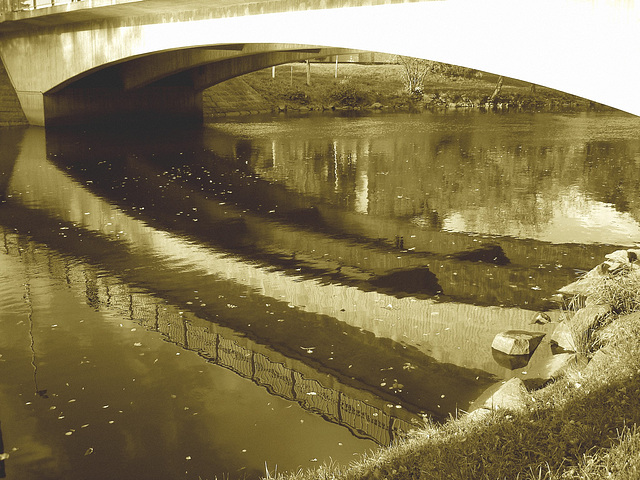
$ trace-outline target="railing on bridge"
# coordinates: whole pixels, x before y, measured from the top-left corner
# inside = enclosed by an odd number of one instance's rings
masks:
[[[1,13],[25,11],[51,7],[82,1],[80,0],[3,0],[0,4],[0,11]]]

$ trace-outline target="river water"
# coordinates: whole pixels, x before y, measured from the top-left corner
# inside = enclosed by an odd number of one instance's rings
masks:
[[[11,479],[178,479],[248,478],[335,462],[346,464],[379,445],[387,445],[428,418],[437,422],[466,409],[486,390],[505,378],[535,379],[536,365],[514,365],[490,351],[491,339],[500,331],[517,328],[548,331],[550,326],[530,324],[540,310],[556,321],[559,311],[551,296],[619,246],[633,246],[640,237],[640,120],[621,113],[542,114],[492,114],[456,112],[435,114],[266,116],[229,119],[200,129],[145,132],[47,131],[37,128],[0,129],[0,444],[8,456],[0,465],[0,473]]]

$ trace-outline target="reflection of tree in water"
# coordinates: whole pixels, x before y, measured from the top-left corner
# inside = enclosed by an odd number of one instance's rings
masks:
[[[575,140],[545,141],[553,125],[545,128],[540,139],[536,138],[540,125],[520,136],[513,132],[502,133],[496,129],[478,133],[463,130],[453,134],[446,130],[362,138],[338,138],[332,141],[321,139],[278,139],[276,151],[280,164],[288,164],[286,181],[289,187],[307,194],[319,196],[348,209],[353,209],[358,182],[366,178],[367,214],[413,219],[414,223],[441,229],[444,219],[463,211],[467,227],[481,226],[482,230],[517,234],[519,229],[529,232],[538,231],[551,221],[560,201],[574,186],[583,196],[614,205],[619,212],[629,211],[640,221],[637,194],[640,184],[640,172],[635,165],[640,147],[636,148],[627,140],[616,142],[585,142],[579,138]],[[267,179],[274,174],[268,168],[259,172]]]
[[[640,142],[616,141],[618,142],[594,141],[586,143],[583,176],[585,189],[597,200],[614,205],[619,212],[629,212],[635,220],[640,221],[640,203],[638,199],[638,191],[640,187],[640,171],[637,166],[640,161]]]

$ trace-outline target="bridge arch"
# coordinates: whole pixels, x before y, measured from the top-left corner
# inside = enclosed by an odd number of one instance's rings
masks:
[[[233,44],[204,46],[186,49],[159,52],[127,59],[98,67],[70,78],[43,93],[45,121],[47,125],[61,125],[77,123],[133,122],[163,119],[167,121],[198,122],[202,121],[202,91],[226,80],[268,67],[299,61],[354,52],[350,50],[299,45],[259,44]]]

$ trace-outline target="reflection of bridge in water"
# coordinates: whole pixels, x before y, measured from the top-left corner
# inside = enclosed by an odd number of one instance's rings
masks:
[[[309,172],[296,173],[292,186],[271,179],[258,164],[247,168],[243,161],[256,163],[255,159],[237,152],[242,148],[223,136],[205,142],[215,143],[215,153],[192,154],[184,150],[200,144],[202,139],[172,133],[170,144],[164,139],[147,139],[155,148],[160,141],[163,146],[157,153],[144,144],[117,146],[122,140],[86,135],[80,147],[62,132],[47,132],[47,145],[54,164],[94,192],[125,211],[140,215],[142,206],[144,221],[160,230],[177,231],[204,243],[209,242],[251,260],[262,260],[270,265],[329,281],[392,294],[431,294],[440,287],[445,300],[482,305],[516,306],[531,309],[548,309],[556,306],[549,299],[561,287],[576,280],[576,269],[589,270],[611,247],[558,244],[530,240],[470,235],[420,227],[404,219],[360,214],[318,202],[319,184],[328,185],[328,179],[318,179]],[[404,291],[398,282],[388,282],[383,288],[377,281],[395,269],[428,270],[435,275],[435,281],[421,292],[417,283],[404,280],[417,290]],[[106,146],[111,155],[107,164],[99,154],[92,154],[93,167],[87,170],[84,151],[101,152]],[[358,175],[374,178],[376,170],[367,171],[367,162],[358,162]],[[318,152],[315,148],[295,153],[298,158],[313,158]],[[186,197],[198,213],[182,212]],[[404,249],[393,244],[394,235],[405,237]],[[500,258],[495,263],[493,252]],[[549,259],[558,259],[550,265]]]
[[[1,227],[4,253],[21,257],[25,264],[47,270],[52,278],[62,280],[79,295],[85,297],[88,304],[97,310],[110,312],[160,334],[168,341],[195,352],[210,362],[230,370],[264,388],[271,394],[297,403],[304,409],[320,415],[326,420],[347,427],[355,436],[372,440],[381,445],[388,445],[404,433],[417,426],[416,417],[378,397],[352,388],[299,362],[284,358],[266,347],[238,335],[231,330],[201,319],[189,312],[185,312],[151,295],[136,290],[113,277],[99,274],[90,266],[40,248],[33,242]],[[325,386],[328,379],[332,385]]]
[[[228,219],[238,215],[239,207],[220,204],[220,198],[199,190],[183,179],[160,182],[162,162],[146,161],[136,152],[119,159],[123,144],[104,151],[105,158],[88,154],[91,143],[67,150],[44,140],[44,131],[28,129],[7,189],[8,202],[0,211],[2,226],[25,233],[54,250],[86,261],[131,285],[155,293],[208,323],[202,327],[244,346],[244,334],[257,345],[270,345],[288,369],[292,362],[300,362],[295,370],[310,378],[305,369],[330,375],[343,385],[372,394],[389,403],[401,403],[406,411],[427,413],[437,420],[466,407],[496,376],[504,378],[519,374],[496,364],[489,347],[495,333],[512,328],[545,329],[529,325],[535,314],[529,309],[489,307],[412,297],[399,298],[379,290],[368,290],[287,269],[273,269],[268,262],[255,262],[238,248],[236,253],[206,240]],[[281,218],[272,220],[260,214],[240,212],[251,219],[247,223],[262,246],[293,250],[302,242],[306,250],[346,257],[348,253],[380,259],[380,269],[385,259],[393,260],[397,255],[372,248],[364,249],[348,238],[334,238],[325,232],[304,229]],[[519,272],[496,265],[467,265],[497,277]],[[187,330],[170,330],[173,340],[182,342]],[[310,355],[300,349],[311,339],[316,349]],[[45,144],[51,154],[55,161],[46,160]],[[198,290],[202,302],[194,302],[194,290]],[[462,268],[463,262],[451,260],[448,264]],[[146,190],[156,190],[149,203]],[[488,276],[486,285],[489,289],[495,281]],[[448,233],[432,233],[444,240]],[[153,145],[154,151],[163,151],[162,146]],[[538,242],[531,247],[535,250],[544,244]],[[243,367],[244,374],[250,374],[252,369]],[[510,280],[500,279],[504,287]],[[228,334],[219,330],[228,326]]]
[[[210,276],[246,286],[266,297],[284,302],[307,314],[323,314],[337,321],[374,334],[377,338],[386,339],[417,348],[422,354],[441,362],[506,377],[510,373],[495,363],[488,347],[497,332],[510,328],[522,328],[530,322],[534,315],[531,311],[518,308],[483,307],[459,303],[439,303],[430,299],[409,297],[399,298],[377,291],[364,291],[359,288],[305,277],[298,272],[273,271],[270,267],[251,263],[212,247],[195,243],[153,227],[137,218],[149,218],[152,205],[146,205],[144,212],[135,211],[125,212],[92,192],[97,178],[83,180],[86,186],[66,175],[51,162],[44,160],[44,153],[23,148],[23,153],[16,165],[10,188],[11,192],[21,192],[20,201],[27,205],[34,203],[54,217],[105,237],[122,241],[135,247],[135,252],[145,252],[144,264],[160,266],[159,258],[171,265],[190,265]],[[189,201],[197,201],[199,222],[189,221],[194,227],[210,234],[216,226],[204,216],[224,218],[224,212],[234,212],[233,207],[202,199],[197,192],[180,189],[177,193],[166,187],[158,189],[171,201],[160,204],[160,208],[175,208],[177,199],[189,196]],[[278,224],[276,228],[270,227],[269,232],[276,236],[274,243],[282,248],[294,242],[311,245],[313,240],[321,253],[323,235],[312,234]],[[477,265],[480,270],[496,275],[509,275],[493,265]],[[100,249],[113,249],[116,245],[102,247],[97,244],[91,251],[91,257],[100,262]],[[127,196],[146,193],[136,181],[136,188],[127,192]],[[280,343],[273,335],[277,330],[273,326],[261,333]],[[349,250],[358,255],[374,253],[355,246]],[[190,278],[183,281],[203,284],[205,280]],[[90,240],[87,236],[78,247],[87,248]],[[255,321],[250,330],[255,334],[259,326]],[[121,172],[115,172],[117,180],[123,178]],[[124,173],[132,178],[134,170]],[[29,130],[28,136],[40,134]],[[478,375],[469,371],[470,379]],[[112,268],[117,264],[108,259]],[[439,391],[434,399],[446,392]],[[136,272],[126,272],[130,278]],[[302,329],[302,317],[297,320]],[[149,181],[155,186],[153,176]],[[43,158],[35,162],[31,158]],[[152,197],[159,202],[161,197]],[[390,259],[396,255],[385,255]]]

